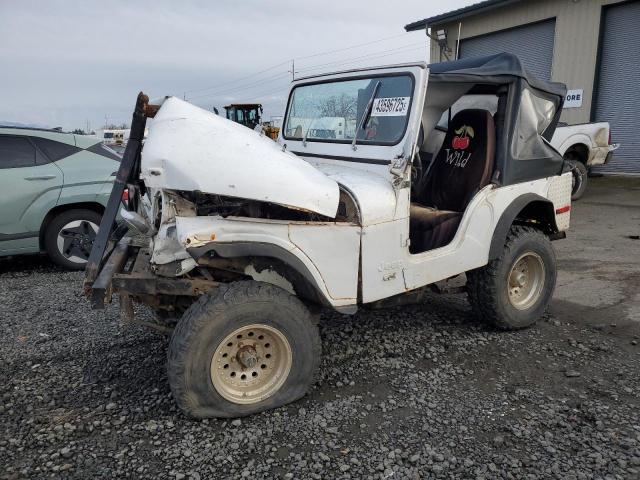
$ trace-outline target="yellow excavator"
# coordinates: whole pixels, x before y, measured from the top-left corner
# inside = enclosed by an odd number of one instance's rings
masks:
[[[255,129],[257,125],[261,125],[263,133],[276,141],[280,129],[272,125],[271,122],[266,122],[262,123],[262,114],[263,108],[261,104],[231,104],[224,107],[226,111],[226,118],[240,124],[252,129]]]

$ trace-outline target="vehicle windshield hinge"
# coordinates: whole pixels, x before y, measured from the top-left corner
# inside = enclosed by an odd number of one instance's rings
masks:
[[[395,176],[400,178],[404,177],[405,170],[407,165],[407,159],[404,154],[404,148],[399,154],[394,157],[394,160],[390,167],[391,174]]]

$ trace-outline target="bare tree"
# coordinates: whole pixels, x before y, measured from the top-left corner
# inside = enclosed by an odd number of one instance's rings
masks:
[[[105,126],[105,129],[115,130],[122,129],[128,129],[129,127],[127,123],[116,124],[112,123]]]
[[[318,105],[318,109],[320,116],[329,117],[341,117],[347,119],[354,118],[356,114],[357,100],[356,98],[343,93],[344,94],[332,96],[323,101]]]

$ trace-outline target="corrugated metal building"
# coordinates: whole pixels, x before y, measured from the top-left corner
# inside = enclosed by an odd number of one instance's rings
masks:
[[[492,54],[506,51],[518,55],[527,68],[541,77],[565,83],[571,96],[561,119],[570,124],[600,121],[607,121],[611,124],[614,142],[622,144],[613,159],[603,170],[612,173],[640,173],[640,0],[625,1],[617,0],[487,0],[470,6],[412,23],[404,27],[408,31],[431,29],[431,62],[444,61],[449,59]],[[439,31],[441,42],[436,40]]]

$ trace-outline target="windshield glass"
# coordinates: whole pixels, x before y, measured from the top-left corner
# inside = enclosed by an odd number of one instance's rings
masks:
[[[285,126],[284,137],[293,140],[324,141],[350,143],[356,134],[356,130],[361,119],[367,117],[367,122],[357,131],[357,143],[364,143],[391,145],[398,143],[404,135],[408,119],[413,91],[413,81],[410,75],[396,75],[350,80],[342,80],[295,87],[291,95]],[[366,110],[373,93],[378,82],[380,82],[368,116]]]

